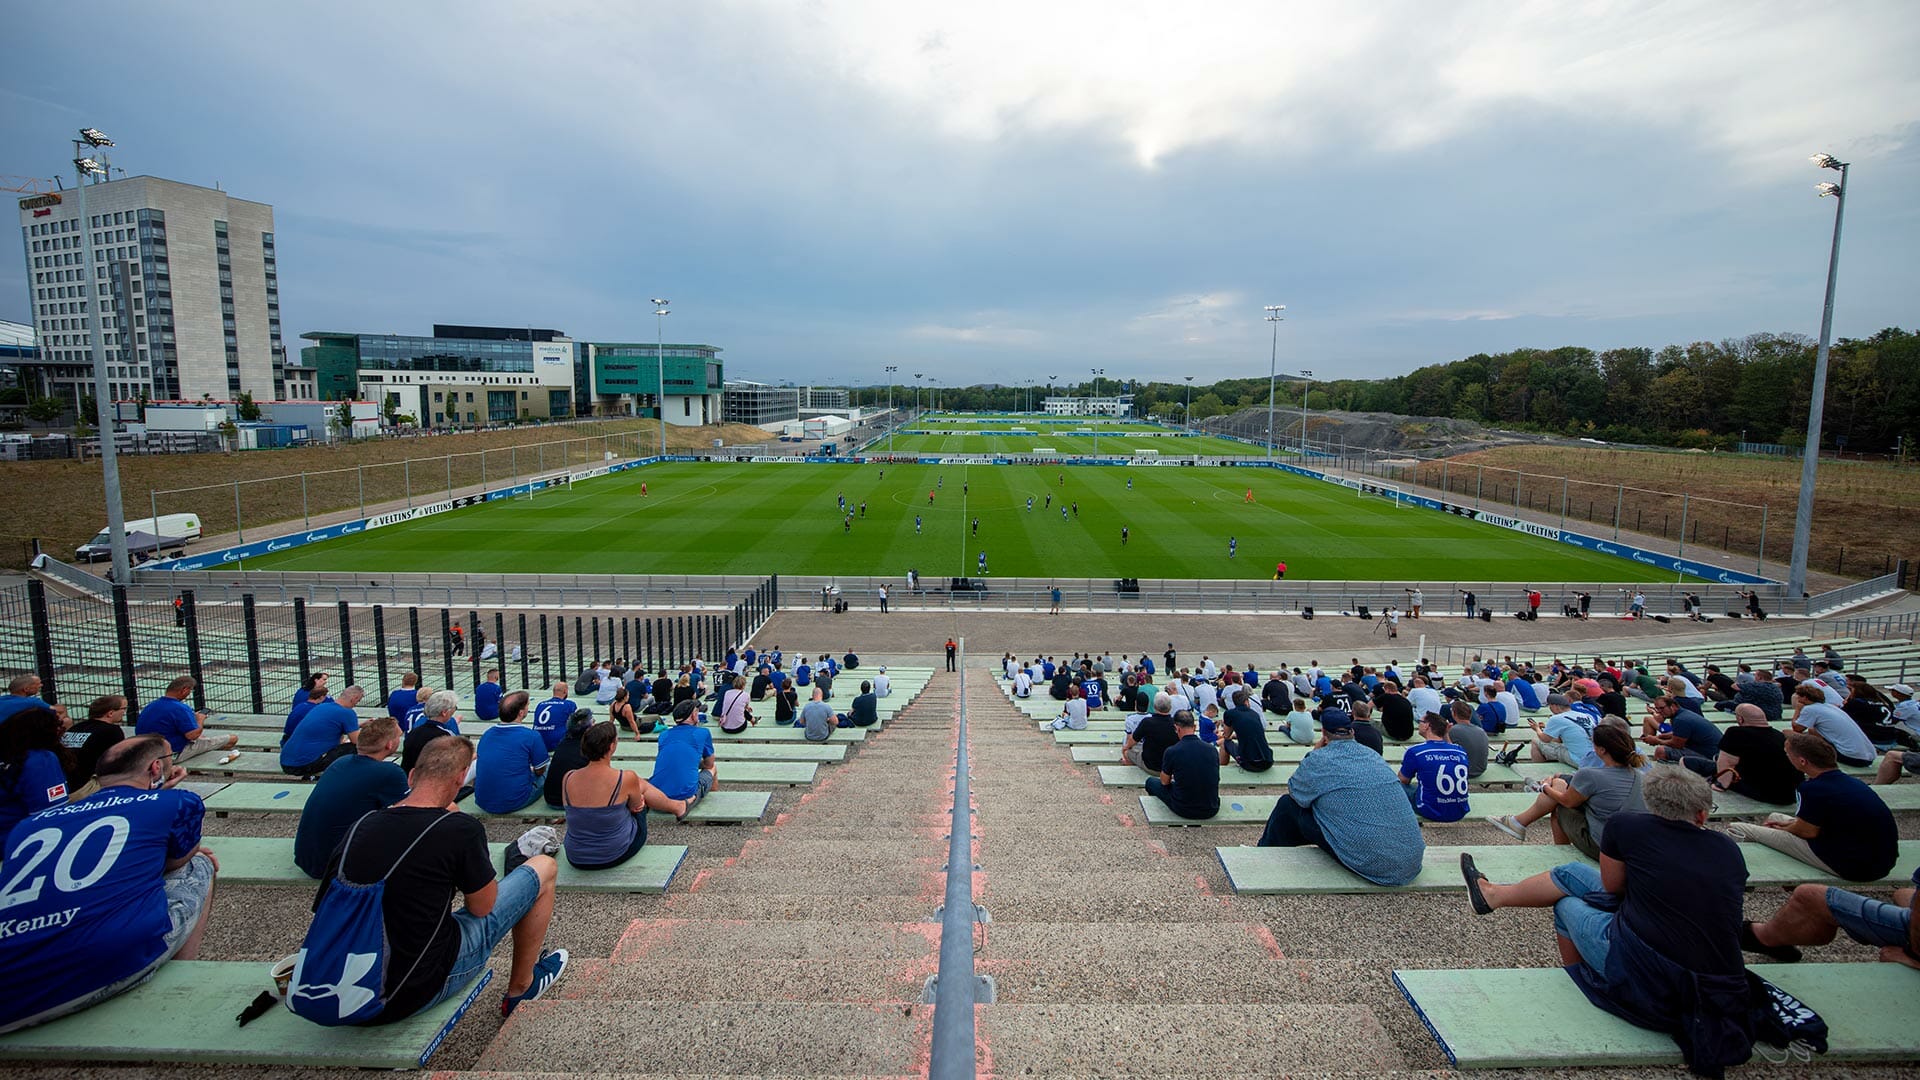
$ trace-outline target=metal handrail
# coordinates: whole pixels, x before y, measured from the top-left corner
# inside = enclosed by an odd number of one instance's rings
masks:
[[[970,788],[965,681],[967,669],[964,638],[957,641],[958,695],[958,730],[951,829],[941,933],[929,1071],[929,1080],[972,1080],[976,1073],[975,1007],[977,1003],[973,943],[977,909],[972,900],[972,868]]]

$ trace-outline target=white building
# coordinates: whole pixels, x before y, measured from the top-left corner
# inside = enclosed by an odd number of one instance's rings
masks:
[[[1043,402],[1045,414],[1059,416],[1103,416],[1120,418],[1131,417],[1133,410],[1134,395],[1128,394],[1102,397],[1047,397]]]
[[[284,396],[285,353],[281,332],[273,211],[271,205],[233,198],[220,190],[139,175],[86,187],[88,221],[80,222],[75,190],[27,196],[18,201],[32,312],[44,370],[51,372],[57,395],[75,401],[92,390],[87,308],[96,301],[107,357],[110,396],[116,400],[233,399],[244,391],[263,402]],[[83,266],[83,242],[90,232],[95,263]]]

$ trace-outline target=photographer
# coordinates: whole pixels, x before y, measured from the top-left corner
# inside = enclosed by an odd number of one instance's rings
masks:
[[[1476,596],[1472,591],[1462,589],[1458,591],[1463,601],[1466,617],[1472,619],[1476,617]]]

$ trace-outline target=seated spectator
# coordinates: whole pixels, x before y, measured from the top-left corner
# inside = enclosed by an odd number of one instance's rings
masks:
[[[498,720],[499,712],[499,703],[504,691],[500,681],[500,670],[496,668],[486,670],[485,677],[475,688],[474,697],[474,712],[477,719],[491,723]]]
[[[71,799],[77,800],[88,796],[99,788],[93,776],[100,754],[126,737],[123,725],[127,708],[126,698],[116,695],[107,695],[94,700],[89,707],[88,717],[69,726],[61,736],[61,744],[73,755],[66,774]],[[177,772],[184,778],[184,770],[176,767],[169,772]]]
[[[775,723],[784,726],[797,726],[800,709],[797,687],[790,678],[775,691]]]
[[[402,728],[405,732],[400,763],[402,770],[410,772],[416,763],[421,749],[432,740],[449,735],[459,735],[457,708],[457,696],[451,691],[431,692],[425,702],[416,707],[417,717],[411,728]],[[513,717],[517,720],[524,715],[528,694],[524,691],[515,691],[501,698],[501,718],[505,720],[511,703]]]
[[[852,700],[850,713],[837,715],[837,727],[871,727],[879,723],[877,708],[877,696],[873,693],[869,682],[863,681],[860,687],[860,693]]]
[[[420,682],[420,674],[410,671],[402,675],[400,686],[389,694],[386,704],[387,714],[402,726],[403,735],[407,732],[406,717],[418,702],[417,692]]]
[[[567,732],[552,753],[549,766],[544,775],[542,785],[543,801],[551,808],[565,810],[564,780],[567,774],[585,765],[586,759],[581,745],[584,735],[597,722],[591,709],[578,709],[569,719]]]
[[[1778,723],[1781,719],[1784,706],[1784,699],[1779,685],[1772,678],[1752,677],[1736,681],[1735,689],[1730,700],[1716,703],[1715,708],[1724,711],[1733,711],[1741,704],[1753,704],[1760,708],[1769,723]]]
[[[1318,731],[1308,701],[1302,698],[1295,698],[1291,704],[1291,710],[1280,717],[1274,730],[1292,744],[1310,746],[1318,739]]]
[[[1518,815],[1489,816],[1486,820],[1515,839],[1525,841],[1528,825],[1548,816],[1555,845],[1571,845],[1590,858],[1596,858],[1607,823],[1619,813],[1643,811],[1641,769],[1645,761],[1634,749],[1630,734],[1618,727],[1604,724],[1594,732],[1594,752],[1604,764],[1553,777],[1540,785],[1533,805]]]
[[[1858,768],[1872,765],[1878,751],[1852,718],[1839,708],[1828,703],[1830,696],[1826,688],[1814,683],[1802,683],[1794,689],[1794,701],[1797,707],[1792,723],[1793,731],[1817,733],[1832,746],[1838,763]]]
[[[752,700],[757,701],[764,700],[773,687],[772,670],[771,666],[762,664],[749,687]]]
[[[1267,739],[1261,714],[1250,706],[1251,694],[1249,688],[1243,685],[1233,690],[1232,707],[1227,710],[1221,721],[1226,730],[1218,742],[1219,765],[1236,764],[1246,772],[1264,772],[1272,767],[1275,760]]]
[[[1856,723],[1871,742],[1878,746],[1900,746],[1910,749],[1920,748],[1920,744],[1911,732],[1893,722],[1894,702],[1868,681],[1856,673],[1846,676],[1847,696],[1842,708]]]
[[[1592,754],[1592,722],[1588,714],[1572,711],[1570,699],[1566,695],[1555,693],[1547,696],[1548,718],[1544,724],[1536,718],[1528,720],[1536,735],[1530,745],[1530,759],[1536,762],[1558,762],[1577,768],[1596,764],[1590,758]]]
[[[1372,705],[1380,717],[1380,725],[1386,738],[1395,742],[1404,742],[1416,736],[1417,719],[1414,708],[1409,698],[1403,695],[1398,684],[1387,680],[1381,680],[1372,698]]]
[[[745,678],[735,676],[722,690],[716,706],[715,714],[717,722],[722,731],[736,734],[757,723],[751,711]],[[650,725],[646,730],[652,730]]]
[[[823,701],[830,701],[832,696],[832,690],[836,675],[830,668],[823,665],[815,668],[813,683]]]
[[[564,737],[570,718],[579,705],[569,699],[569,687],[565,681],[556,681],[553,686],[552,696],[534,707],[530,728],[543,740],[548,752]]]
[[[1786,733],[1769,724],[1760,706],[1744,702],[1734,709],[1735,725],[1723,732],[1716,761],[1709,766],[1690,756],[1682,761],[1692,770],[1710,776],[1715,789],[1737,793],[1759,801],[1779,805],[1793,804],[1803,778],[1786,755]]]
[[[1768,921],[1742,925],[1742,944],[1745,949],[1782,962],[1796,962],[1801,958],[1799,946],[1819,946],[1831,943],[1842,930],[1855,942],[1879,949],[1878,960],[1920,969],[1920,920],[1914,917],[1920,905],[1920,868],[1911,877],[1912,886],[1894,891],[1891,904],[1830,886],[1806,884],[1796,887],[1788,900]]]
[[[63,718],[50,707],[17,710],[0,724],[0,838],[26,817],[45,809],[65,805],[69,800],[68,773],[72,767],[73,753],[62,744]]]
[[[1127,732],[1123,741],[1121,759],[1147,772],[1158,774],[1162,769],[1164,752],[1180,738],[1172,722],[1172,698],[1164,692],[1155,695],[1153,702],[1153,712]]]
[[[805,729],[805,740],[811,742],[822,742],[828,740],[837,726],[837,717],[831,706],[826,703],[820,688],[816,684],[811,689],[810,700],[802,709],[794,725]]]
[[[1213,749],[1198,737],[1196,720],[1191,712],[1183,711],[1173,716],[1172,722],[1179,738],[1163,752],[1160,775],[1146,778],[1144,785],[1147,794],[1161,799],[1174,813],[1183,818],[1197,820],[1209,819],[1217,815],[1220,805],[1219,793],[1220,763]]]
[[[1068,686],[1068,695],[1061,714],[1052,721],[1051,726],[1054,730],[1086,730],[1088,713],[1084,692],[1078,684]]]
[[[313,672],[303,681],[301,689],[296,692],[290,711],[283,727],[282,742],[291,737],[301,718],[315,705],[332,699],[327,687],[328,675],[323,672]]]
[[[1698,759],[1709,766],[1717,757],[1721,731],[1689,704],[1693,699],[1669,695],[1653,700],[1648,717],[1643,723],[1644,733],[1642,741],[1654,745],[1652,757],[1656,760],[1678,764],[1684,759]]]
[[[605,721],[590,725],[577,743],[585,764],[568,772],[562,780],[567,827],[563,848],[569,864],[578,870],[598,870],[617,866],[631,859],[647,842],[646,810],[652,809],[683,816],[687,808],[684,800],[670,799],[633,771],[613,768],[612,757],[618,741],[618,725]]]
[[[284,773],[303,778],[310,778],[324,772],[332,763],[355,753],[354,734],[359,730],[360,722],[355,708],[365,695],[360,687],[351,685],[343,689],[336,700],[317,702],[303,717],[291,736],[283,744],[278,758]]]
[[[665,798],[680,801],[683,805],[676,815],[681,817],[706,794],[717,787],[717,770],[711,733],[696,723],[697,709],[690,701],[674,708],[674,724],[660,732],[656,759],[650,782]]]
[[[1417,820],[1392,769],[1379,756],[1352,741],[1353,719],[1344,712],[1328,708],[1321,713],[1322,738],[1290,777],[1288,793],[1279,798],[1257,846],[1265,847],[1319,846],[1354,873],[1376,884],[1395,886],[1409,884],[1421,870],[1424,847]]]
[[[603,666],[596,675],[595,694],[595,704],[603,707],[611,704],[616,691],[624,687],[625,680],[608,668]]]
[[[204,809],[200,796],[185,790],[161,790],[170,770],[168,743],[156,734],[125,739],[103,752],[97,764],[101,795],[40,814],[5,840],[4,855],[7,867],[43,867],[35,886],[8,894],[6,949],[0,949],[0,975],[9,991],[0,998],[0,1033],[16,1031],[87,1009],[143,983],[170,959],[196,959],[211,906],[218,863],[200,843]],[[96,837],[105,832],[113,835],[112,858],[105,857]],[[19,727],[24,709],[0,725],[0,733]]]
[[[20,711],[31,708],[51,708],[50,704],[39,696],[42,688],[41,680],[37,675],[27,674],[10,679],[8,693],[0,697],[0,722]]]
[[[873,680],[875,697],[884,698],[890,696],[891,685],[886,666],[881,664]]]
[[[1858,882],[1879,881],[1892,871],[1898,858],[1898,830],[1888,805],[1863,782],[1838,770],[1832,747],[1817,735],[1797,732],[1786,737],[1787,760],[1805,777],[1799,788],[1797,815],[1771,814],[1763,824],[1731,823],[1726,830],[1735,840],[1762,844],[1784,853],[1825,873]]]
[[[643,721],[635,710],[630,697],[629,685],[624,685],[616,692],[614,700],[608,707],[609,719],[625,731],[637,737],[652,732],[656,726],[656,718],[649,716]],[[740,693],[743,709],[745,694],[744,688]],[[737,679],[739,683],[744,687],[744,679]]]
[[[1431,680],[1426,675],[1416,674],[1411,679],[1411,688],[1407,691],[1406,696],[1414,712],[1416,719],[1430,712],[1444,712],[1447,703],[1442,693],[1434,687]]]
[[[158,734],[167,740],[176,763],[182,764],[204,754],[229,750],[238,744],[238,735],[208,735],[206,722],[212,714],[195,710],[185,702],[198,684],[192,676],[180,676],[170,682],[165,695],[150,702],[142,708],[135,726],[136,734]]]
[[[1262,711],[1285,715],[1291,711],[1292,689],[1282,671],[1276,671],[1262,687],[1261,696]]]
[[[1507,691],[1515,696],[1519,709],[1528,712],[1537,712],[1542,707],[1538,687],[1523,673],[1517,671],[1509,673],[1505,685]]]
[[[1490,683],[1480,688],[1481,699],[1475,711],[1475,722],[1490,736],[1499,735],[1506,729],[1508,717],[1507,712],[1497,699],[1499,692],[1496,688],[1497,684]]]
[[[1552,908],[1560,959],[1594,1005],[1645,1029],[1691,1036],[1678,1041],[1696,1073],[1718,1076],[1725,1065],[1743,1063],[1750,1055],[1749,990],[1740,941],[1747,870],[1738,849],[1723,836],[1705,828],[1713,796],[1704,778],[1678,768],[1655,768],[1645,780],[1646,812],[1621,813],[1601,836],[1597,868],[1574,862],[1511,884],[1495,884],[1479,873],[1469,853],[1460,860],[1473,911],[1486,915],[1498,908]],[[1616,902],[1596,906],[1601,894],[1609,894]]]
[[[1719,665],[1706,664],[1704,682],[1700,688],[1707,700],[1716,703],[1731,700],[1736,689],[1735,680],[1724,673]]]
[[[1891,785],[1897,783],[1905,775],[1920,776],[1920,752],[1897,750],[1893,750],[1882,756],[1877,767],[1877,775],[1873,785]]]
[[[399,750],[402,740],[399,724],[388,716],[366,720],[355,734],[356,755],[340,759],[321,774],[299,815],[294,842],[294,863],[310,877],[319,879],[339,842],[353,823],[369,812],[387,807],[405,797],[409,789],[406,773],[391,760]]]
[[[1438,822],[1455,822],[1463,819],[1469,811],[1469,763],[1466,751],[1447,740],[1449,723],[1440,713],[1430,713],[1420,719],[1419,732],[1423,741],[1406,749],[1398,775],[1416,815],[1422,819]]]
[[[1473,706],[1462,699],[1448,703],[1444,710],[1436,710],[1449,719],[1447,729],[1448,741],[1466,751],[1469,765],[1468,774],[1469,780],[1484,774],[1488,763],[1490,746],[1486,732],[1475,723]]]
[[[509,715],[509,701],[503,698],[501,722],[484,732],[473,752],[473,795],[477,806],[491,814],[510,814],[523,809],[542,795],[542,780],[550,765],[549,745],[541,734],[520,721],[522,714],[517,708]],[[435,739],[421,749],[419,761],[409,775],[418,771],[437,745],[446,740]],[[575,710],[566,709],[569,721]]]
[[[1351,710],[1353,741],[1384,757],[1384,740],[1380,729],[1371,719],[1372,707],[1370,702],[1362,700],[1353,703]]]
[[[548,855],[535,855],[497,881],[484,826],[469,815],[448,811],[477,752],[465,738],[436,739],[422,750],[406,799],[358,820],[329,861],[315,904],[318,909],[335,883],[366,884],[385,880],[382,905],[389,955],[386,969],[400,977],[385,987],[386,1008],[366,1022],[376,1025],[403,1019],[463,992],[488,966],[493,949],[511,931],[514,941],[511,968],[500,1010],[507,1016],[521,1003],[538,998],[560,980],[569,959],[566,950],[541,952],[553,909],[557,863]],[[487,731],[482,744],[506,730],[514,741],[540,745],[538,733],[515,721]],[[465,895],[465,906],[448,913],[447,904],[455,890]],[[431,830],[432,843],[416,843]]]

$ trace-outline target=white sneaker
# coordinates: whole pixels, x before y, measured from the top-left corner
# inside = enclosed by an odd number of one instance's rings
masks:
[[[1544,790],[1544,782],[1536,779],[1527,781],[1524,786],[1525,790],[1530,793],[1537,793]]]
[[[1488,823],[1515,839],[1524,841],[1526,837],[1526,826],[1518,821],[1516,817],[1509,815],[1495,815],[1484,818]]]

